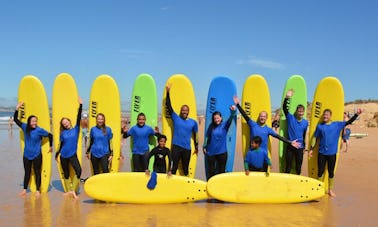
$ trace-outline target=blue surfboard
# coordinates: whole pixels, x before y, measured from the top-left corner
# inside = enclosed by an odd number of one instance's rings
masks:
[[[213,79],[209,87],[207,101],[205,121],[205,136],[207,131],[207,130],[212,121],[212,115],[215,111],[219,111],[222,115],[223,121],[226,121],[229,117],[231,113],[230,106],[233,105],[233,96],[237,95],[237,91],[235,83],[229,78],[224,76],[220,76]],[[226,172],[232,172],[233,168],[236,140],[236,124],[237,118],[236,115],[230,127],[227,136],[227,151],[228,153],[226,167]],[[206,179],[208,179],[207,164],[205,155],[205,161]]]

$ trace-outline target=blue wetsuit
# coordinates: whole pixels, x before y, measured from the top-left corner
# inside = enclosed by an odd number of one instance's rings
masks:
[[[261,147],[256,149],[251,149],[247,152],[244,163],[245,169],[245,170],[256,171],[260,171],[266,172],[267,170],[267,166],[272,164],[271,163],[271,162],[269,158],[268,159],[267,151],[263,150]]]
[[[96,174],[100,173],[99,166],[101,164],[102,169],[104,173],[110,172],[108,166],[109,162],[108,160],[109,156],[112,156],[112,152],[110,148],[110,140],[111,140],[113,136],[112,131],[107,125],[104,129],[97,126],[95,126],[91,128],[90,133],[90,144],[87,150],[87,153],[91,152],[91,160],[94,174]]]

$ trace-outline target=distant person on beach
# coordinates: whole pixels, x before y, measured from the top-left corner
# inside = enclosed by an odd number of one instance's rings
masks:
[[[144,113],[139,113],[137,117],[137,124],[129,129],[125,128],[123,132],[123,138],[132,137],[132,165],[132,172],[144,172],[148,167],[148,163],[147,158],[149,151],[149,144],[150,138],[155,135],[159,135],[159,131],[156,126],[155,130],[151,127],[145,124],[146,120],[146,117]]]
[[[350,139],[351,130],[349,125],[346,125],[343,130],[342,135],[342,139],[340,147],[340,150],[344,152],[348,152],[348,148],[350,144],[349,138]],[[348,113],[346,112],[344,112],[344,121],[348,121],[350,118]],[[343,147],[345,143],[345,150],[343,150]]]
[[[272,128],[277,132],[280,125],[279,123],[280,121],[280,117],[279,112],[281,111],[277,110],[276,110],[272,120],[273,120],[272,123]]]
[[[172,168],[172,160],[169,148],[165,147],[167,139],[168,138],[164,135],[160,134],[158,136],[158,145],[150,151],[147,155],[147,164],[152,156],[153,157],[154,157],[153,171],[157,172],[158,173],[167,173],[169,177],[170,176],[172,175],[171,166]],[[147,175],[150,175],[150,171],[146,167],[145,171]],[[168,168],[166,162],[166,161],[166,157],[168,157]]]
[[[298,148],[302,145],[296,140],[291,141],[283,137],[278,134],[271,128],[266,125],[266,121],[268,117],[268,113],[265,111],[260,112],[258,117],[257,122],[256,122],[249,117],[239,104],[240,102],[237,96],[234,96],[234,102],[239,111],[248,124],[250,131],[250,138],[251,140],[254,136],[258,136],[261,137],[262,141],[261,143],[261,147],[264,151],[268,151],[268,142],[269,136],[272,136],[286,143],[291,145],[296,148]],[[248,141],[249,145],[251,141]]]
[[[305,107],[301,104],[297,105],[295,113],[291,114],[288,109],[288,103],[293,95],[294,91],[291,89],[287,91],[286,96],[283,102],[282,108],[287,120],[287,131],[289,140],[297,140],[301,144],[300,147],[296,148],[290,145],[287,145],[286,156],[286,167],[285,172],[290,173],[292,166],[292,162],[294,158],[295,162],[295,166],[296,174],[299,175],[301,174],[301,171],[303,159],[303,154],[305,147],[305,142],[306,134],[308,126],[308,120],[304,119]]]
[[[227,155],[227,134],[231,124],[236,114],[236,106],[233,105],[230,107],[231,113],[227,121],[223,122],[222,115],[219,111],[213,112],[212,117],[212,121],[207,130],[206,131],[205,139],[203,146],[203,151],[207,165],[208,180],[213,176],[217,174],[224,173],[226,169]]]
[[[23,163],[25,172],[23,185],[24,189],[18,194],[21,196],[25,196],[27,192],[27,188],[30,180],[32,167],[34,171],[36,184],[36,190],[35,195],[38,196],[40,195],[41,178],[42,158],[41,146],[43,137],[48,137],[49,139],[50,148],[49,152],[52,152],[52,147],[53,137],[51,133],[44,129],[38,126],[38,120],[37,116],[31,115],[27,118],[27,123],[22,123],[18,118],[18,110],[23,104],[23,102],[19,102],[16,107],[13,118],[15,123],[22,129],[24,136],[24,144],[25,144],[23,156]]]
[[[256,136],[251,139],[251,145],[249,150],[246,154],[246,156],[244,162],[245,173],[248,177],[250,171],[267,172],[268,172],[268,166],[272,166],[271,161],[268,156],[266,150],[261,149],[262,138],[258,136]]]
[[[87,113],[83,113],[81,117],[80,126],[82,130],[82,135],[84,146],[84,150],[87,150],[88,141],[89,135],[89,131],[88,127],[89,129],[88,115]]]
[[[110,127],[106,126],[105,119],[105,114],[99,113],[96,117],[96,125],[90,129],[90,143],[86,153],[87,158],[91,160],[93,170],[93,174],[95,175],[100,173],[100,166],[103,173],[109,173],[109,165],[112,159],[113,155],[112,146],[111,142],[113,135],[112,131]]]
[[[71,194],[76,200],[78,197],[75,192],[75,188],[79,181],[81,176],[82,170],[80,163],[77,156],[77,148],[78,140],[80,133],[80,127],[82,108],[82,99],[79,97],[78,101],[79,105],[76,121],[74,128],[69,118],[63,117],[60,121],[60,141],[59,148],[55,156],[56,161],[57,161],[60,153],[60,163],[63,171],[65,187],[68,191],[63,195],[67,195]],[[69,165],[71,165],[75,171],[75,175],[71,182],[70,176],[70,172]]]
[[[324,181],[324,174],[326,163],[328,167],[329,178],[328,182],[329,186],[328,194],[333,197],[337,195],[333,192],[334,182],[334,170],[336,162],[336,156],[338,149],[338,141],[341,133],[344,127],[352,123],[363,112],[359,108],[356,113],[352,118],[347,121],[331,121],[332,111],[329,109],[325,109],[322,116],[322,122],[317,125],[313,138],[310,139],[311,143],[310,151],[309,156],[312,157],[312,151],[314,147],[317,142],[319,143],[318,158],[318,177],[320,181]]]
[[[195,146],[194,154],[197,155],[198,153],[198,124],[194,119],[188,118],[189,112],[189,106],[185,104],[181,106],[180,115],[177,115],[172,108],[170,96],[170,91],[172,84],[168,84],[166,87],[166,105],[168,112],[171,116],[173,124],[172,152],[173,165],[172,170],[172,174],[176,174],[178,168],[178,164],[181,159],[182,164],[182,168],[185,176],[188,176],[189,172],[189,166],[191,155],[191,138],[195,139],[194,140]]]
[[[10,134],[12,134],[13,124],[14,121],[12,116],[10,116],[8,122],[8,130]]]

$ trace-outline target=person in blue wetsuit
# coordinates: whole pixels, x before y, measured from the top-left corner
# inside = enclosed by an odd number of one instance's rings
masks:
[[[110,127],[106,126],[104,114],[100,113],[96,117],[96,125],[90,129],[90,143],[86,153],[87,158],[91,160],[93,170],[93,174],[95,175],[100,173],[100,165],[104,174],[109,172],[109,164],[113,156],[113,152],[111,148],[111,140],[114,136]]]
[[[267,151],[262,149],[261,146],[262,141],[261,137],[257,136],[256,136],[251,139],[251,147],[250,149],[247,153],[244,162],[245,174],[248,175],[250,171],[267,172],[267,167],[272,165],[270,160],[267,154]]]
[[[146,117],[144,113],[139,113],[137,117],[137,124],[128,130],[124,128],[123,134],[123,138],[127,138],[127,137],[131,136],[133,140],[132,155],[133,172],[144,172],[148,165],[147,156],[149,152],[149,138],[159,134],[158,128],[156,126],[155,130],[151,127],[145,124],[146,120]]]
[[[234,102],[239,111],[248,124],[250,131],[250,139],[251,139],[255,136],[260,136],[262,140],[261,147],[263,150],[268,151],[268,140],[269,136],[272,136],[286,143],[291,145],[296,148],[299,148],[301,144],[295,140],[291,141],[281,136],[277,133],[271,128],[266,125],[266,121],[268,117],[267,111],[263,111],[259,113],[258,122],[253,121],[246,113],[239,104],[240,102],[237,96],[234,96]],[[248,144],[250,144],[250,141],[248,141]]]
[[[189,166],[191,155],[191,138],[193,137],[195,145],[194,154],[197,155],[198,153],[198,135],[197,137],[198,129],[198,124],[194,119],[188,118],[189,110],[189,106],[185,105],[182,105],[180,111],[180,115],[177,115],[174,111],[171,104],[170,95],[169,91],[172,85],[170,84],[166,86],[166,106],[168,113],[171,117],[173,124],[173,128],[172,149],[171,147],[172,153],[173,164],[172,169],[172,174],[176,174],[178,168],[178,164],[181,159],[183,172],[186,177],[189,173]]]
[[[236,108],[234,105],[230,107],[231,113],[229,117],[226,122],[222,122],[222,114],[218,111],[213,112],[212,117],[212,121],[208,128],[206,132],[204,145],[203,146],[203,152],[206,157],[208,177],[207,181],[213,176],[217,174],[224,173],[226,168],[227,156],[227,133],[232,122],[236,114]]]
[[[170,176],[172,175],[171,169],[172,165],[172,160],[169,148],[165,147],[167,139],[168,138],[164,135],[160,134],[158,136],[158,145],[149,152],[147,157],[147,161],[149,161],[151,157],[154,157],[153,171],[157,172],[158,173],[167,173],[169,177]],[[147,167],[145,171],[147,175],[150,175],[150,172]],[[166,157],[168,157],[168,167],[167,169],[166,161]]]
[[[319,145],[318,154],[318,177],[320,181],[324,181],[324,175],[325,167],[326,163],[328,167],[329,178],[328,182],[329,186],[328,194],[333,197],[337,196],[332,190],[334,186],[334,169],[335,167],[338,149],[338,142],[342,131],[344,127],[350,124],[363,112],[359,108],[356,113],[352,118],[347,121],[331,121],[332,111],[329,109],[324,109],[322,117],[322,122],[317,125],[313,138],[311,138],[311,144],[309,156],[312,157],[312,151],[316,143],[320,144]]]
[[[38,196],[40,195],[41,178],[42,158],[41,146],[43,137],[49,137],[49,142],[50,148],[49,152],[52,152],[52,144],[53,138],[51,133],[44,129],[38,126],[38,120],[37,116],[31,115],[27,118],[27,123],[22,123],[18,118],[18,110],[23,104],[23,102],[19,102],[16,107],[13,117],[15,123],[20,127],[23,132],[24,136],[24,143],[23,162],[25,174],[23,184],[23,190],[18,194],[21,196],[25,196],[27,192],[27,188],[30,180],[32,167],[35,175],[36,190],[35,195]]]
[[[295,166],[296,174],[300,175],[303,159],[303,154],[305,147],[305,142],[306,134],[308,126],[308,120],[304,119],[305,107],[300,104],[296,107],[296,110],[294,114],[291,114],[288,110],[288,103],[293,94],[293,90],[289,89],[283,102],[282,108],[284,113],[286,117],[287,122],[288,140],[297,140],[301,144],[299,148],[296,148],[290,145],[287,145],[286,156],[286,165],[285,172],[290,174],[292,163],[293,157],[295,160]]]
[[[75,126],[73,127],[70,119],[64,116],[60,121],[60,142],[58,151],[56,153],[55,158],[57,161],[60,153],[60,163],[63,171],[64,177],[64,181],[67,192],[63,194],[66,195],[71,194],[76,200],[78,197],[75,191],[75,187],[79,182],[82,170],[80,163],[77,156],[77,148],[78,140],[80,133],[80,127],[82,107],[82,99],[79,97],[78,101],[79,105]],[[69,165],[71,165],[75,171],[75,175],[71,182],[70,176],[70,172]]]

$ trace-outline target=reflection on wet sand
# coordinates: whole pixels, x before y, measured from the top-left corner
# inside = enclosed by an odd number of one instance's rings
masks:
[[[84,226],[84,223],[82,223],[81,218],[82,213],[81,215],[80,201],[74,199],[69,196],[62,196],[61,206],[59,212],[56,223],[57,226]]]
[[[52,217],[51,213],[50,200],[47,193],[41,193],[41,195],[37,197],[34,195],[29,196],[24,198],[24,215],[23,219],[24,223],[24,226],[43,226],[50,227],[52,224]]]

